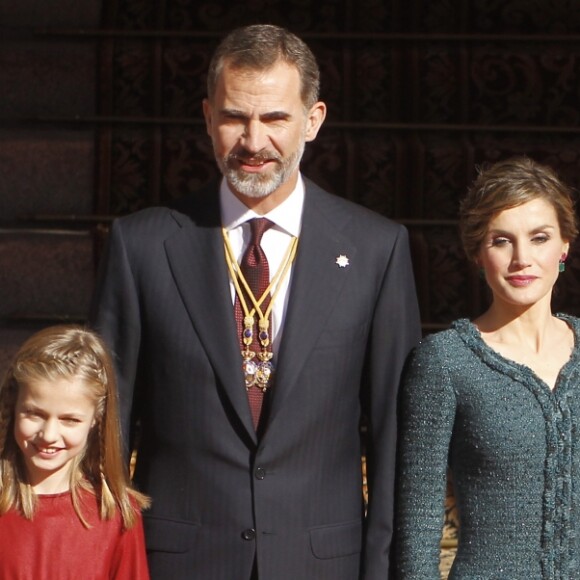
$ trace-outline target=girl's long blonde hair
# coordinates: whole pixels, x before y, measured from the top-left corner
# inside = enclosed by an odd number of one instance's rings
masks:
[[[132,527],[137,520],[137,510],[149,506],[149,499],[132,488],[122,454],[116,383],[111,357],[101,338],[95,333],[79,326],[62,325],[48,328],[36,333],[23,344],[17,353],[0,387],[0,516],[12,509],[17,509],[28,519],[33,519],[36,505],[36,494],[28,481],[22,455],[14,437],[15,408],[20,386],[34,381],[81,380],[94,398],[96,407],[95,424],[91,429],[85,450],[73,459],[70,484],[73,507],[84,526],[90,527],[82,512],[79,490],[85,489],[95,494],[100,505],[101,519],[111,519],[119,509],[125,529]]]

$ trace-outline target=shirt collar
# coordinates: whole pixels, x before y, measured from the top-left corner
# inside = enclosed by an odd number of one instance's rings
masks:
[[[232,192],[226,180],[222,179],[219,191],[222,223],[226,230],[234,229],[249,220],[256,217],[266,217],[278,227],[296,238],[300,232],[301,222],[305,191],[302,177],[299,173],[296,185],[292,193],[278,206],[263,216],[260,216],[243,204]]]

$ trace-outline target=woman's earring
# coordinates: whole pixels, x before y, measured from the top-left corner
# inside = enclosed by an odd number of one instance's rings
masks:
[[[565,261],[567,257],[567,254],[562,254],[562,255],[559,261],[559,273],[561,273],[565,271]]]

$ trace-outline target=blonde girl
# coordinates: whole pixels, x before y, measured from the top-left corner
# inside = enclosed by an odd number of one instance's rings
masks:
[[[121,449],[116,386],[111,359],[103,342],[95,333],[76,326],[56,326],[38,332],[25,342],[16,355],[0,388],[0,577],[25,580],[80,578],[85,580],[106,578],[140,580],[148,578],[140,510],[148,505],[148,499],[131,488]]]

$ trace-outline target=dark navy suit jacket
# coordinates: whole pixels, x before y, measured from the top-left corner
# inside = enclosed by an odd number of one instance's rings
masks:
[[[419,338],[419,319],[406,228],[352,203],[327,193],[307,180],[302,229],[293,270],[283,335],[276,361],[276,375],[266,429],[259,440],[253,427],[241,369],[241,360],[221,232],[219,202],[216,187],[184,200],[179,209],[151,208],[114,221],[95,296],[92,320],[114,351],[119,378],[123,428],[126,438],[136,423],[140,426],[135,480],[139,488],[152,496],[152,506],[144,517],[151,572],[153,579],[248,580],[255,559],[261,580],[386,580],[392,528],[397,386],[406,357]],[[361,486],[361,417],[368,423],[366,442],[370,506],[365,519]],[[335,261],[343,254],[350,264],[341,268]]]

